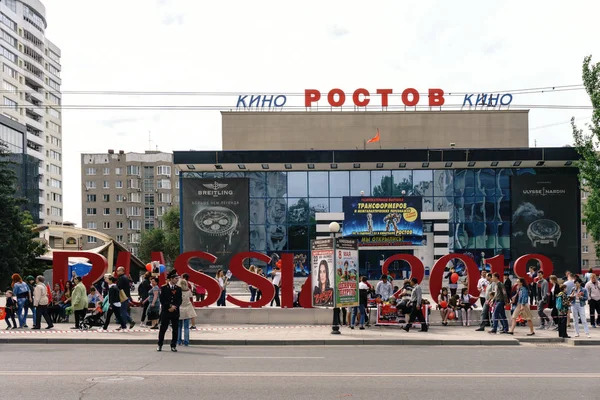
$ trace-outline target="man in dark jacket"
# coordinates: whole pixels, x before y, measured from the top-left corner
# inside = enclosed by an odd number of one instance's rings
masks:
[[[107,329],[110,323],[110,320],[113,314],[116,316],[120,315],[120,311],[121,305],[119,295],[119,290],[116,283],[117,279],[113,276],[108,276],[106,279],[109,286],[108,291],[108,299],[109,307],[107,312],[103,330]],[[119,330],[126,329],[126,326],[123,320],[121,320]]]
[[[179,323],[180,307],[182,303],[182,290],[177,284],[178,276],[176,270],[172,270],[167,276],[168,283],[161,287],[160,300],[162,310],[161,317],[157,351],[161,352],[165,335],[170,323],[172,327],[172,337],[170,345],[171,351],[176,352],[176,346],[179,329],[178,325]]]
[[[149,298],[148,294],[151,287],[150,281],[151,273],[147,271],[143,280],[138,287],[138,292],[139,300],[143,305],[141,320],[142,326],[146,318],[147,310],[150,303],[146,300]]]
[[[130,324],[129,328],[131,329],[135,326],[135,322],[132,319],[129,314],[129,306],[131,299],[131,282],[129,278],[125,275],[125,271],[124,267],[118,267],[116,272],[118,277],[117,285],[120,293],[121,289],[125,293],[126,299],[121,302],[120,315],[121,323],[124,324],[128,322]]]

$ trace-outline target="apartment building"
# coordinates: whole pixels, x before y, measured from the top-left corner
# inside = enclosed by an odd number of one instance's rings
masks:
[[[82,228],[97,230],[110,236],[130,250],[133,254],[137,255],[142,231],[149,229],[162,227],[162,217],[171,206],[179,204],[179,183],[178,174],[173,165],[173,154],[156,151],[147,151],[143,153],[128,153],[110,150],[104,154],[81,154],[82,195]],[[95,237],[84,238],[84,249],[98,246]]]
[[[35,221],[44,224],[61,224],[63,219],[62,144],[62,133],[60,60],[61,50],[44,36],[47,25],[45,7],[39,0],[1,0],[0,5],[0,50],[2,54],[0,77],[2,84],[2,115],[25,126],[26,132],[25,146],[27,155],[34,157],[38,162],[36,177],[39,181],[38,198],[35,204],[39,212],[34,213]]]

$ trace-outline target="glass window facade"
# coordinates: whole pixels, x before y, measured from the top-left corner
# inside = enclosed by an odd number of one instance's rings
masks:
[[[363,190],[365,196],[393,196],[412,195],[423,196],[423,211],[447,211],[450,215],[449,221],[450,249],[459,252],[478,253],[484,250],[488,255],[504,253],[506,258],[510,259],[511,214],[510,177],[514,175],[552,173],[561,173],[566,169],[536,168],[417,170],[325,171],[291,172],[281,171],[220,173],[206,172],[182,173],[183,180],[188,177],[210,178],[245,177],[250,179],[249,209],[250,215],[250,250],[269,253],[287,251],[309,255],[310,242],[316,235],[316,223],[315,214],[319,212],[342,212],[342,198],[349,195],[358,197]]]

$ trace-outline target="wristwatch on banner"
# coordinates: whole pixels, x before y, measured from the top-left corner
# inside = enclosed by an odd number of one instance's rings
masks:
[[[537,247],[540,244],[552,244],[553,247],[556,247],[561,236],[561,228],[555,221],[547,219],[541,219],[535,221],[530,224],[527,230],[527,234],[533,247]]]
[[[230,209],[225,207],[215,206],[201,209],[194,217],[194,222],[197,228],[206,236],[214,238],[222,242],[224,251],[227,246],[231,245],[233,235],[239,233],[239,217]]]

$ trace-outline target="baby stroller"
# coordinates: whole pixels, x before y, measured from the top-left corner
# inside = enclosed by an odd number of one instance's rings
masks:
[[[103,310],[101,305],[99,304],[92,312],[90,315],[86,316],[81,324],[82,330],[88,330],[92,327],[102,327],[105,322],[103,318],[104,314]]]

